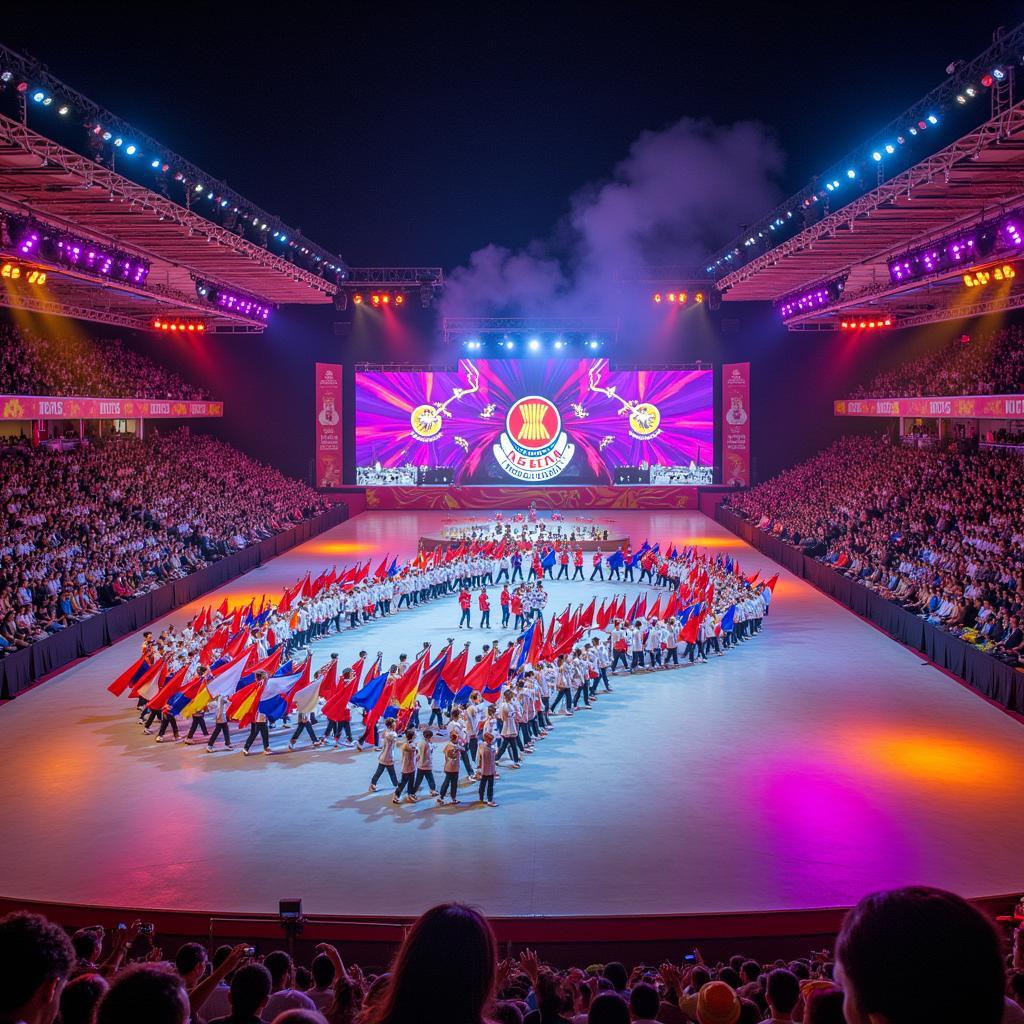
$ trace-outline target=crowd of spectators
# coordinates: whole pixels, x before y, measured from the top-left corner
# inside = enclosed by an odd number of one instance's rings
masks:
[[[74,334],[46,335],[8,325],[0,325],[0,394],[129,398],[159,400],[201,401],[211,398],[203,389],[187,382],[178,375],[128,348],[119,340],[97,340]]]
[[[169,960],[136,923],[105,937],[102,927],[84,928],[70,936],[40,916],[18,912],[0,920],[0,1022],[31,1024],[204,1024],[672,1024],[965,1024],[1020,1024],[1024,1019],[1024,960],[1019,927],[1008,952],[992,922],[963,899],[938,889],[909,888],[866,896],[846,917],[833,953],[824,949],[804,958],[763,963],[740,955],[712,965],[696,954],[691,963],[626,968],[620,961],[563,970],[544,964],[532,950],[499,962],[494,932],[482,914],[459,903],[430,909],[412,926],[389,969],[365,969],[346,963],[336,947],[321,943],[309,969],[296,966],[290,954],[278,950],[261,957],[246,944],[219,947],[211,956],[201,943],[185,942]]]
[[[965,342],[960,336],[940,349],[878,374],[868,384],[855,388],[850,398],[870,398],[1007,394],[1020,393],[1024,388],[1024,327],[1014,325],[973,337]]]
[[[846,437],[808,461],[729,499],[727,505],[762,529],[792,543],[875,592],[1014,665],[1024,659],[1024,462],[1017,452],[994,449],[968,451],[955,444],[919,449],[882,436]]]
[[[0,450],[0,654],[11,653],[88,616],[183,576],[326,510],[328,504],[314,490],[216,439],[181,430],[144,439],[114,439],[62,453],[24,446]]]

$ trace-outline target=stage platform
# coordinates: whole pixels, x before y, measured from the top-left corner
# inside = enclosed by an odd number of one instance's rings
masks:
[[[1024,772],[1024,727],[822,594],[783,570],[763,635],[704,666],[618,678],[592,711],[564,719],[518,772],[505,769],[496,786],[497,808],[391,805],[388,791],[366,793],[375,754],[307,749],[251,757],[155,742],[136,725],[131,701],[112,698],[106,684],[138,656],[138,635],[82,662],[0,709],[0,814],[7,828],[0,898],[86,907],[147,908],[169,915],[274,914],[280,897],[302,897],[306,913],[336,919],[407,919],[439,900],[463,899],[506,921],[506,933],[533,942],[552,930],[612,938],[682,931],[686,921],[712,921],[746,935],[758,917],[804,932],[869,891],[911,883],[944,886],[972,898],[1024,892],[1024,806],[1018,791]],[[419,537],[436,535],[445,512],[364,513],[218,590],[214,602],[276,593],[306,572],[357,559],[413,556]],[[455,598],[317,644],[316,665],[336,650],[347,665],[360,647],[392,657],[459,634]],[[770,575],[778,567],[697,511],[607,512],[618,533],[729,552],[748,570]],[[552,583],[550,608],[640,588],[628,585]],[[509,633],[472,631],[473,648]],[[181,624],[197,609],[185,607],[169,617]]]

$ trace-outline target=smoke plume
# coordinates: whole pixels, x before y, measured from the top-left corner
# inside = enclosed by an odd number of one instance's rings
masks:
[[[608,180],[587,185],[570,198],[568,214],[546,239],[539,239],[517,252],[493,243],[473,253],[467,264],[450,273],[442,307],[445,315],[507,316],[612,316],[617,279],[643,277],[646,267],[667,265],[703,268],[707,255],[778,204],[783,156],[771,133],[761,124],[745,121],[726,126],[685,118],[662,131],[642,133]]]

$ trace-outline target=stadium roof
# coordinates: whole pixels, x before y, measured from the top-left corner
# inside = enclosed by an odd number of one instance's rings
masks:
[[[842,286],[825,303],[789,318],[791,329],[834,329],[842,315],[885,313],[899,325],[939,321],[1017,306],[1024,302],[1012,285],[983,294],[965,286],[963,270],[993,262],[979,259],[894,284],[888,262],[960,229],[970,229],[1024,204],[1024,102],[1014,101],[1014,82],[1024,50],[1024,25],[1000,36],[989,51],[959,69],[944,83],[870,142],[788,201],[712,260],[708,268],[726,301],[788,299],[839,281]],[[962,121],[965,109],[986,119],[933,153],[940,123]],[[897,162],[916,152],[926,154],[900,171]]]
[[[213,307],[196,293],[197,279],[272,304],[330,302],[346,272],[340,257],[329,254],[208,175],[59,82],[38,65],[0,46],[0,90],[6,86],[9,113],[0,112],[0,212],[36,219],[53,228],[70,232],[148,260],[152,266],[144,286],[138,288],[52,266],[45,296],[12,289],[0,294],[0,304],[32,308],[134,327],[147,327],[155,316],[203,316],[211,329],[263,329],[250,318]],[[8,116],[15,97],[21,116]]]

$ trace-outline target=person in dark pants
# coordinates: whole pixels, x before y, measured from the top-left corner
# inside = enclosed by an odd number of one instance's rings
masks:
[[[479,608],[481,613],[480,628],[490,628],[490,603],[486,589],[481,589],[478,600]]]
[[[223,735],[226,749],[231,750],[232,748],[227,714],[229,702],[227,696],[219,696],[213,700],[215,719],[214,730],[208,741],[206,748],[208,752],[213,750],[218,736]]]
[[[572,580],[580,579],[584,579],[583,565],[584,557],[582,548],[578,548],[574,551],[573,558],[574,570]]]
[[[521,581],[523,580],[522,563],[522,555],[517,551],[512,557],[511,561],[512,567],[511,582],[514,582],[517,578]]]
[[[296,742],[304,730],[308,735],[314,747],[320,747],[323,741],[316,737],[311,720],[311,716],[301,712],[298,715],[298,723],[289,742],[288,749],[293,750]]]
[[[160,729],[157,738],[157,742],[162,742],[166,731],[170,728],[173,733],[173,740],[177,741],[179,738],[176,716],[166,704],[162,713],[162,720]]]
[[[269,728],[266,714],[260,711],[257,704],[255,716],[250,726],[249,734],[243,747],[243,753],[246,757],[258,736],[262,742],[264,754],[270,754]],[[265,683],[268,677],[264,670],[258,670],[255,675],[255,683]]]
[[[417,792],[425,780],[428,784],[429,788],[429,795],[434,796],[438,795],[432,767],[433,746],[431,742],[433,731],[428,728],[423,730],[416,752],[416,775],[413,790],[413,795]]]
[[[507,628],[509,623],[511,597],[506,585],[502,590],[500,595],[501,617],[501,624],[502,628]]]
[[[484,733],[478,749],[477,764],[480,779],[479,790],[479,800],[488,806],[497,806],[494,799],[495,760],[493,742],[493,736],[489,731]]]
[[[394,728],[396,723],[394,718],[387,718],[384,723],[384,731],[380,736],[382,748],[378,758],[378,764],[369,786],[369,792],[375,791],[377,782],[386,770],[392,784],[398,786],[398,781],[394,766],[394,750],[397,737]]]
[[[559,570],[556,579],[564,578],[568,579],[569,553],[564,548],[559,557]]]
[[[209,733],[204,712],[200,711],[191,717],[191,724],[185,740],[185,744],[192,744],[193,738],[199,729],[204,737],[208,737]]]
[[[464,585],[460,592],[458,600],[461,611],[461,616],[459,622],[460,630],[464,626],[468,629],[472,629],[470,617],[471,601],[471,595]]]
[[[603,553],[599,547],[592,557],[593,568],[589,581],[593,581],[596,577],[603,581],[604,580],[603,563]]]
[[[401,777],[393,796],[392,803],[397,804],[401,802],[401,796],[405,791],[407,802],[416,802],[415,789],[416,772],[415,767],[416,755],[414,730],[408,728],[404,735],[404,739],[397,744],[401,759]]]
[[[453,740],[449,740],[443,750],[444,762],[444,777],[437,800],[438,806],[443,805],[446,793],[450,796],[450,803],[454,805],[459,803],[458,798],[458,782],[460,759],[465,752],[464,747]]]

